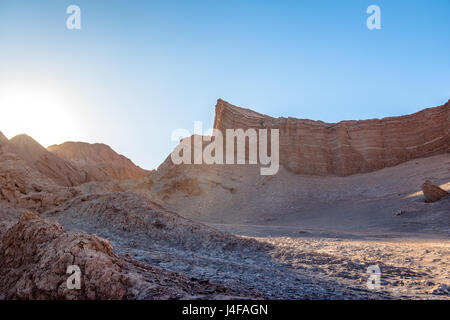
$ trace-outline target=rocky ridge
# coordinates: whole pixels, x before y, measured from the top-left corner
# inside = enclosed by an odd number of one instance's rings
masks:
[[[79,170],[86,173],[85,182],[95,181],[121,180],[142,178],[148,175],[151,171],[145,170],[137,166],[129,159],[122,155],[118,154],[107,145],[98,143],[92,144],[81,142],[66,142],[62,144],[49,146],[47,150],[70,163]]]

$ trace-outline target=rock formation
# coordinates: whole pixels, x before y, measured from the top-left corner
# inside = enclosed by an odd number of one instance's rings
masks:
[[[33,213],[23,213],[18,222],[0,235],[0,299],[141,299],[200,298],[222,298],[228,296],[239,296],[238,292],[208,283],[189,278],[183,275],[153,267],[127,257],[122,257],[115,254],[111,245],[108,241],[97,236],[84,233],[67,232],[57,223],[48,221]],[[67,286],[69,275],[66,267],[75,265],[81,270],[80,289],[72,289]]]
[[[4,136],[4,135],[0,130],[0,146],[4,145],[4,144],[8,143],[8,140],[6,136]]]
[[[81,195],[53,209],[46,212],[46,216],[53,219],[55,218],[64,225],[73,227],[79,225],[81,229],[92,228],[93,232],[103,229],[116,230],[113,232],[126,232],[128,238],[135,236],[150,242],[191,249],[196,250],[203,248],[235,248],[240,245],[256,250],[260,248],[256,242],[237,238],[201,223],[184,218],[175,213],[166,210],[153,202],[146,197],[129,192],[113,192],[110,193]]]
[[[279,129],[280,135],[280,163],[288,169],[296,173],[315,175],[333,175],[344,176],[373,171],[392,166],[414,159],[443,153],[450,152],[450,100],[444,105],[428,109],[409,115],[397,117],[356,121],[342,121],[338,123],[328,123],[303,119],[289,118],[273,118],[250,110],[237,107],[219,99],[217,102],[214,128],[222,130],[237,128],[247,129],[252,128],[258,129],[269,128]]]
[[[20,135],[8,140],[0,131],[0,202],[5,202],[16,208],[23,208],[41,212],[58,205],[82,193],[94,193],[106,191],[122,191],[117,179],[126,179],[144,177],[148,172],[136,166],[128,159],[115,153],[112,149],[104,145],[77,144],[91,151],[84,161],[79,159],[85,154],[81,153],[68,154],[79,161],[67,159],[58,155],[69,148],[55,146],[56,152],[49,152],[32,138],[26,135]]]
[[[80,193],[69,186],[73,183],[81,181],[82,174],[75,170],[69,163],[50,153],[32,139],[26,136],[15,137],[11,143],[4,135],[0,135],[0,202],[4,202],[11,206],[35,210],[40,210],[52,205],[58,205]]]
[[[49,152],[42,146],[32,138],[24,134],[13,137],[9,142],[10,146],[10,151],[15,153],[31,167],[37,170],[38,172],[54,181],[56,185],[65,186],[73,186],[78,185],[85,180],[84,175],[73,166],[70,162],[66,161],[55,155]]]
[[[345,121],[335,124],[288,118],[276,119],[233,106],[219,99],[216,109],[215,127],[219,129],[234,128],[280,128],[280,172],[273,176],[261,176],[258,166],[236,165],[174,165],[169,157],[153,172],[143,170],[105,145],[70,142],[45,148],[24,134],[9,140],[0,132],[0,299],[92,299],[247,298],[264,297],[277,298],[346,297],[350,296],[361,297],[359,289],[352,293],[344,283],[335,291],[335,283],[318,283],[276,262],[273,245],[251,238],[235,236],[199,222],[218,223],[221,230],[227,230],[225,224],[253,227],[273,226],[275,233],[289,226],[296,233],[327,229],[330,233],[376,231],[381,233],[422,231],[431,234],[448,234],[448,200],[428,206],[417,198],[420,194],[416,187],[429,177],[449,191],[449,103],[408,116],[364,121]],[[70,290],[66,285],[68,264],[79,266],[83,276],[81,290]],[[447,196],[447,192],[427,182],[422,189],[429,202]],[[308,260],[312,255],[301,248],[301,260]],[[392,212],[400,209],[403,214],[393,220]],[[408,161],[420,157],[428,158]]]
[[[151,172],[137,166],[129,159],[122,155],[117,154],[115,151],[105,144],[92,144],[81,142],[66,142],[59,145],[53,145],[47,148],[50,152],[69,162],[73,165],[86,173],[86,181],[98,181],[136,179],[144,177]]]
[[[435,202],[440,200],[449,195],[449,193],[448,192],[433,184],[431,181],[427,180],[422,186],[422,190],[424,194],[425,198],[427,202]]]

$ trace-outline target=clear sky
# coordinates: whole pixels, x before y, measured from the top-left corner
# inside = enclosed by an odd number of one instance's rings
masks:
[[[288,1],[240,0],[206,1],[188,0],[134,1],[64,0],[42,1],[0,0],[0,130],[10,138],[18,133],[27,133],[45,146],[69,140],[106,143],[146,169],[157,168],[176,144],[170,140],[172,131],[178,128],[193,130],[194,120],[203,120],[206,129],[212,127],[216,100],[222,98],[233,104],[273,116],[289,116],[334,122],[347,119],[362,119],[406,114],[445,103],[450,97],[450,0],[330,1]],[[66,7],[76,3],[81,9],[81,30],[66,29]],[[381,8],[381,30],[370,30],[366,27],[367,7],[373,3]]]

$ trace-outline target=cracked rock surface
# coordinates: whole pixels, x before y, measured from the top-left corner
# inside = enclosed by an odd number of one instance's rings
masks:
[[[2,231],[0,241],[0,299],[134,299],[205,298],[244,297],[242,292],[190,278],[184,275],[156,268],[128,257],[119,256],[114,252],[110,242],[97,236],[84,233],[66,232],[62,226],[57,223],[42,219],[39,215],[28,212],[24,212],[20,217],[17,223]],[[67,281],[70,275],[66,273],[67,267],[73,265],[78,266],[81,272],[81,289],[68,288]]]

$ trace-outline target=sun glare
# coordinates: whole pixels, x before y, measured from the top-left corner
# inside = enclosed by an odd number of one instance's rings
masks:
[[[41,85],[22,87],[4,85],[0,85],[0,129],[9,139],[18,134],[25,133],[32,137],[45,146],[67,140],[74,140],[80,133],[80,122],[75,109],[69,98],[56,88],[48,88]]]

